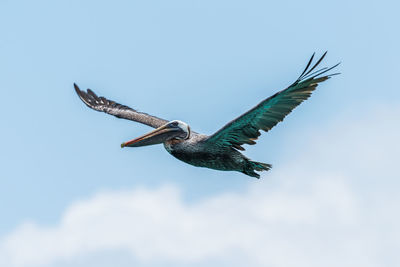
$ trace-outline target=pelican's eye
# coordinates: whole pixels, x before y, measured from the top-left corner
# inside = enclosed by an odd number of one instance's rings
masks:
[[[174,127],[178,126],[178,122],[172,122],[170,125]]]

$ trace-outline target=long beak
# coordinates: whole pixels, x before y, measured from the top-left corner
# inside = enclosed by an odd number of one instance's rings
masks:
[[[174,136],[179,129],[173,128],[171,128],[168,124],[160,127],[142,136],[121,144],[121,148],[126,147],[136,147],[150,145],[162,143],[168,139]]]

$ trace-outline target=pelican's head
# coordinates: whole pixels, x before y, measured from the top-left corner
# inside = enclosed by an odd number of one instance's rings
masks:
[[[190,127],[185,123],[181,121],[177,120],[173,120],[158,128],[142,136],[121,144],[121,147],[136,147],[149,145],[158,144],[165,142],[172,139],[188,139],[190,136]]]

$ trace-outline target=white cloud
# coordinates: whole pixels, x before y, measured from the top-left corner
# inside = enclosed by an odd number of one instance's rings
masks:
[[[0,241],[0,265],[12,267],[21,266],[46,266],[60,262],[71,262],[75,258],[104,251],[128,251],[139,264],[165,263],[189,265],[201,262],[216,262],[231,266],[311,266],[398,266],[400,262],[397,256],[400,244],[398,205],[400,199],[393,187],[394,176],[397,172],[396,163],[399,150],[398,138],[400,131],[398,122],[400,108],[387,108],[369,114],[368,118],[335,123],[333,127],[312,134],[311,143],[304,147],[308,149],[293,163],[270,173],[267,179],[255,183],[244,193],[226,193],[207,198],[190,204],[184,201],[178,188],[174,186],[163,186],[157,189],[137,189],[130,191],[101,193],[71,205],[64,213],[59,223],[53,227],[47,227],[28,222],[20,226]]]

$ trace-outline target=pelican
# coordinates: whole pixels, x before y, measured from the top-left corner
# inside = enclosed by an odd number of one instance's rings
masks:
[[[163,143],[166,150],[174,157],[191,165],[225,171],[236,171],[241,172],[249,176],[259,178],[260,174],[256,172],[271,170],[272,165],[251,160],[240,152],[244,150],[243,145],[253,145],[260,134],[260,130],[267,132],[284,119],[292,110],[309,97],[319,84],[337,73],[325,74],[336,67],[339,63],[329,68],[324,68],[314,71],[324,58],[327,52],[311,66],[314,60],[315,53],[313,54],[305,68],[297,80],[285,89],[264,100],[250,110],[230,122],[210,136],[198,133],[192,130],[187,123],[177,120],[168,121],[136,110],[103,97],[98,97],[92,90],[82,91],[74,84],[75,91],[81,99],[89,108],[116,116],[116,117],[134,121],[153,127],[155,130],[129,141],[122,143],[120,147],[138,147]]]

